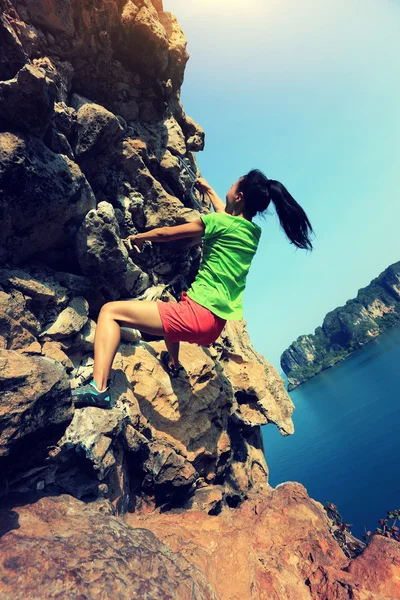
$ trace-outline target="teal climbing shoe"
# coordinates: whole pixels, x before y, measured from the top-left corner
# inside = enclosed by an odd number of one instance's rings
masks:
[[[111,392],[109,386],[101,393],[97,388],[96,382],[92,379],[90,383],[86,385],[78,387],[72,390],[72,395],[74,406],[78,408],[81,407],[90,406],[110,409],[114,406],[111,401]]]
[[[175,378],[179,377],[180,373],[180,372],[184,370],[183,366],[180,363],[178,367],[176,367],[172,364],[170,364],[170,355],[168,351],[162,351],[160,356],[162,364],[163,364],[171,378]]]

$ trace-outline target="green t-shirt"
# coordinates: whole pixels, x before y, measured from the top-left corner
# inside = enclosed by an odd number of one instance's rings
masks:
[[[187,291],[187,295],[197,303],[207,308],[218,316],[227,320],[240,320],[242,316],[242,296],[245,288],[246,278],[253,257],[257,249],[262,229],[257,225],[241,217],[237,217],[224,213],[215,212],[200,216],[205,226],[205,231],[203,237],[203,256],[197,276],[195,280]]]

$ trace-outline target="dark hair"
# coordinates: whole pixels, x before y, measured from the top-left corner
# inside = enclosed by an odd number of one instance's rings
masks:
[[[312,250],[313,246],[310,240],[310,236],[313,230],[309,220],[306,214],[302,208],[280,182],[275,180],[269,179],[258,169],[253,169],[239,180],[238,191],[243,193],[246,208],[246,212],[251,219],[258,213],[266,211],[272,199],[275,206],[280,224],[290,241],[298,248]]]

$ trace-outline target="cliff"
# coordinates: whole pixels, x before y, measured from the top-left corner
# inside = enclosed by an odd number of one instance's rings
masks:
[[[178,158],[183,156],[197,173],[195,152],[204,148],[204,131],[184,112],[179,96],[188,57],[185,38],[174,16],[164,11],[161,0],[0,0],[0,201],[2,225],[0,232],[0,591],[1,599],[50,598],[232,599],[289,598],[399,598],[400,554],[397,541],[374,535],[367,546],[340,529],[321,504],[309,498],[304,487],[292,481],[273,489],[269,484],[260,426],[275,425],[282,435],[293,434],[292,403],[276,370],[250,346],[245,321],[228,323],[217,342],[208,348],[182,343],[181,360],[186,372],[179,380],[171,380],[158,360],[165,342],[126,328],[113,366],[112,384],[119,400],[110,411],[90,407],[73,410],[71,388],[92,376],[95,322],[103,302],[118,299],[177,300],[196,275],[202,248],[184,240],[165,245],[146,244],[141,254],[130,255],[121,240],[129,234],[159,226],[183,223],[199,217],[189,193],[191,183]]]
[[[400,261],[390,266],[367,286],[359,290],[356,298],[347,301],[345,305],[337,308],[327,314],[324,319],[322,327],[317,327],[314,334],[300,336],[283,353],[281,357],[281,367],[287,375],[289,383],[289,390],[296,387],[321,371],[332,366],[336,363],[375,338],[382,332],[400,322]]]

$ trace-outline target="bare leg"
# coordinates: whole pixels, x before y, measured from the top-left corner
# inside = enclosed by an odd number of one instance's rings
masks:
[[[103,391],[106,387],[112,364],[120,342],[120,326],[129,326],[144,332],[156,335],[162,337],[166,335],[159,314],[156,302],[148,301],[116,301],[107,303],[102,308],[99,315],[95,334],[94,347],[94,363],[93,378],[96,382],[99,390]]]
[[[168,339],[165,335],[164,339],[166,346],[172,360],[173,366],[178,367],[180,363],[178,358],[179,354],[180,342],[173,342]]]

